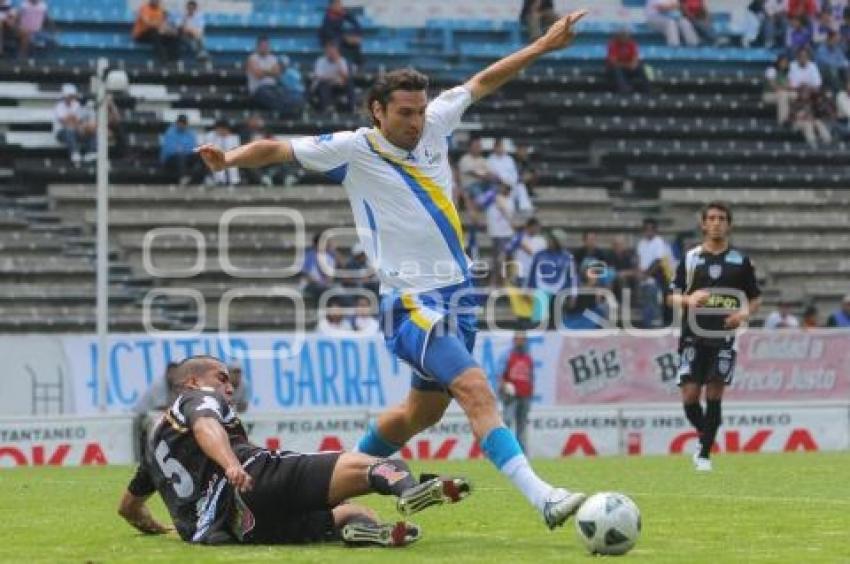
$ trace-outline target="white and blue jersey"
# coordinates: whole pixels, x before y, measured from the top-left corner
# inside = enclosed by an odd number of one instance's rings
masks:
[[[398,356],[409,363],[423,376],[441,379],[425,368],[425,349],[433,328],[448,318],[456,291],[470,287],[470,260],[464,252],[464,238],[460,218],[452,200],[453,176],[448,157],[448,139],[473,99],[469,90],[461,85],[443,93],[428,105],[424,129],[418,145],[411,151],[394,146],[374,127],[298,139],[291,142],[295,157],[304,168],[324,173],[341,182],[348,194],[360,241],[381,282],[381,314],[392,318],[392,330],[385,329],[387,343]],[[455,334],[470,352],[474,339],[474,314],[463,313]]]

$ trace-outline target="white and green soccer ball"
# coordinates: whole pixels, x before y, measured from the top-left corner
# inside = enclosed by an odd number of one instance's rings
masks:
[[[575,519],[577,534],[591,554],[612,555],[621,555],[633,548],[639,537],[641,529],[641,516],[637,505],[628,497],[618,492],[602,492],[589,497],[578,510]]]

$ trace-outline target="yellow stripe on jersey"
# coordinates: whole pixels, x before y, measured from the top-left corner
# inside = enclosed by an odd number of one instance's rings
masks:
[[[429,331],[434,323],[424,315],[420,308],[420,306],[416,301],[411,294],[402,293],[401,296],[402,305],[410,312],[410,317],[414,324],[425,331]]]
[[[382,158],[402,168],[427,194],[435,205],[450,223],[460,243],[464,240],[462,225],[456,209],[451,200],[445,195],[440,187],[429,177],[413,165],[382,150],[378,144],[373,134],[368,134],[366,138],[372,150]]]

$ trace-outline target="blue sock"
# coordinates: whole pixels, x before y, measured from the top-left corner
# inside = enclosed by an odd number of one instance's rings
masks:
[[[389,457],[400,449],[404,445],[397,445],[388,441],[380,436],[376,423],[370,423],[366,433],[360,440],[354,451],[382,458]]]
[[[493,429],[487,434],[481,442],[481,446],[482,450],[486,456],[497,468],[501,470],[507,462],[516,456],[522,454],[521,448],[514,434],[507,427],[501,426]]]
[[[539,478],[531,467],[526,457],[523,453],[514,433],[504,426],[500,426],[491,430],[481,442],[481,449],[487,457],[502,473],[506,475],[523,494],[535,508],[542,512],[549,496],[553,489],[551,485]]]

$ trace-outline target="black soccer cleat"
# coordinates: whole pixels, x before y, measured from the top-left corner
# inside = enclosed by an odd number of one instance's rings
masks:
[[[344,525],[341,531],[342,540],[351,547],[362,546],[400,547],[409,545],[421,539],[421,529],[418,525],[401,521],[394,524],[390,523],[376,523],[361,521],[356,521]]]
[[[432,506],[458,502],[470,495],[472,490],[471,482],[462,477],[434,477],[404,491],[397,501],[397,509],[403,516],[408,517],[425,509]]]

